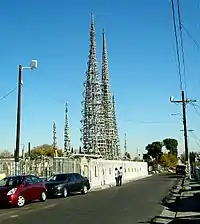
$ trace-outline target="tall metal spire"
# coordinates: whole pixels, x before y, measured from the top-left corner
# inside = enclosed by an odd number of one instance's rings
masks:
[[[127,143],[126,132],[124,135],[124,153],[126,156],[127,150]]]
[[[81,129],[82,135],[81,139],[83,144],[83,149],[85,153],[94,153],[104,155],[105,153],[105,147],[104,124],[104,116],[102,102],[101,87],[100,89],[99,78],[97,61],[96,50],[95,30],[94,21],[94,17],[93,14],[91,19],[90,40],[90,49],[88,63],[88,68],[86,74],[86,80],[84,84],[85,89],[83,95],[84,100],[82,103],[83,107],[82,114],[82,121],[81,119],[82,127]]]
[[[68,114],[68,105],[66,101],[65,114],[65,120],[64,135],[64,152],[67,154],[69,154],[71,149],[70,146],[70,136],[69,129]]]
[[[112,100],[110,88],[109,72],[108,67],[107,53],[106,40],[105,32],[103,29],[103,42],[102,61],[102,77],[101,84],[102,96],[102,100],[104,108],[105,123],[106,143],[106,157],[109,159],[114,159],[115,157],[115,147],[116,149],[115,141],[116,137],[115,135],[114,124],[112,106]]]
[[[120,158],[121,156],[120,144],[118,131],[117,124],[116,114],[115,101],[114,94],[112,97],[112,101],[113,109],[112,107],[113,116],[114,128],[115,136],[114,134],[115,140],[114,138],[115,146],[115,157]]]
[[[52,144],[54,152],[54,156],[57,157],[58,156],[57,151],[57,143],[56,130],[56,124],[57,123],[53,122],[53,144]]]

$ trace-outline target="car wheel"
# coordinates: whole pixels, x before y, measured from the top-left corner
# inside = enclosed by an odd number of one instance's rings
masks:
[[[88,193],[88,189],[86,185],[84,185],[81,192],[84,194],[87,194]]]
[[[18,195],[17,204],[18,207],[23,207],[25,204],[25,199],[21,194],[19,197]]]
[[[68,195],[68,192],[66,188],[64,188],[63,191],[63,196],[65,199]]]
[[[46,193],[44,192],[42,192],[40,199],[41,202],[45,202],[47,198]]]

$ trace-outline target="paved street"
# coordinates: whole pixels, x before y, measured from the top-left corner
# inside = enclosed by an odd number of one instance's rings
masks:
[[[57,223],[64,223],[64,222],[76,224],[89,223],[101,224],[103,223],[128,224],[143,223],[161,213],[163,208],[160,204],[161,200],[168,192],[168,191],[172,186],[176,179],[171,176],[159,176],[157,175],[129,183],[121,187],[116,187],[94,192],[91,192],[86,195],[79,195],[71,196],[65,199],[51,199],[44,203],[36,203],[30,204],[21,209],[0,210],[0,223],[5,224],[42,224],[46,223],[50,224]]]

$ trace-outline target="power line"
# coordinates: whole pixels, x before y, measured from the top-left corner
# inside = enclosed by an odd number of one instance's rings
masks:
[[[178,38],[176,24],[175,13],[174,2],[175,1],[171,0],[172,14],[173,21],[174,33],[175,37],[176,49],[177,60],[178,72],[180,83],[180,89],[182,92],[183,88],[183,85],[181,71],[181,67],[180,58],[179,49]]]
[[[192,132],[190,132],[191,136],[199,147],[200,147],[200,142],[197,136]]]
[[[193,103],[191,103],[191,104],[198,115],[200,116],[200,113],[196,106],[198,106]]]
[[[188,36],[199,49],[200,49],[200,44],[195,40],[186,27],[182,24],[181,25],[181,26],[185,32]]]
[[[177,28],[175,16],[174,0],[171,0],[172,11],[174,30],[174,32],[176,44],[176,50],[178,65],[178,73],[180,81],[181,96],[181,100],[174,100],[174,98],[172,97],[170,97],[170,101],[173,103],[182,103],[183,117],[184,137],[186,161],[187,169],[187,175],[189,178],[190,180],[190,172],[189,157],[187,128],[187,120],[186,109],[187,103],[193,102],[197,102],[196,101],[188,99],[187,96],[186,80],[185,69],[185,60],[184,56],[183,39],[181,22],[180,9],[180,4],[179,0],[175,0],[177,1],[178,19],[179,35],[180,40],[178,42]],[[181,52],[182,60],[182,65],[180,62],[180,56],[179,51]],[[183,75],[181,72],[181,64],[183,67]],[[186,87],[183,90],[183,77],[184,79],[184,87]],[[186,91],[186,96],[185,98],[185,93]],[[179,45],[180,43],[180,47],[179,49]]]
[[[200,141],[200,140],[194,132],[190,132],[199,143]]]
[[[15,88],[11,90],[11,91],[7,93],[3,96],[0,98],[0,101],[5,99],[18,88],[16,86]]]
[[[187,90],[186,75],[186,71],[185,60],[185,56],[183,44],[183,40],[182,27],[181,19],[180,6],[180,0],[177,0],[178,16],[179,29],[180,37],[180,43],[182,55],[183,71],[184,83],[185,87],[186,97],[187,99]]]

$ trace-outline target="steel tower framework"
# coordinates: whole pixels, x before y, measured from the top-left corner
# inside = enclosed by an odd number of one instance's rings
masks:
[[[112,99],[112,106],[113,104],[112,110],[113,114],[114,130],[114,136],[115,152],[115,158],[119,158],[117,159],[121,158],[121,152],[120,145],[119,136],[117,124],[116,112],[115,103],[115,98],[113,94]]]
[[[58,157],[57,156],[57,143],[56,130],[56,124],[57,123],[53,122],[53,142],[52,146],[54,151],[54,156]]]
[[[110,88],[109,72],[108,67],[107,52],[106,39],[105,32],[103,29],[103,41],[102,60],[102,78],[101,83],[102,97],[102,101],[104,108],[105,124],[106,144],[106,158],[110,159],[114,159],[115,157],[116,145],[115,138],[116,140],[116,135],[115,130],[113,113],[112,98]]]
[[[88,62],[88,68],[86,74],[86,80],[84,84],[84,90],[83,97],[84,99],[82,103],[83,107],[82,114],[82,121],[81,119],[82,126],[81,130],[82,134],[81,140],[83,144],[83,149],[85,153],[89,154],[91,153],[100,154],[105,157],[106,144],[105,146],[105,128],[104,111],[102,103],[102,97],[101,90],[99,82],[99,78],[97,61],[96,50],[95,29],[94,22],[94,18],[93,14],[91,19],[90,40],[90,50]]]
[[[65,110],[65,120],[64,135],[64,152],[67,154],[69,154],[71,150],[70,143],[70,136],[69,129],[68,114],[68,104],[66,101]]]

